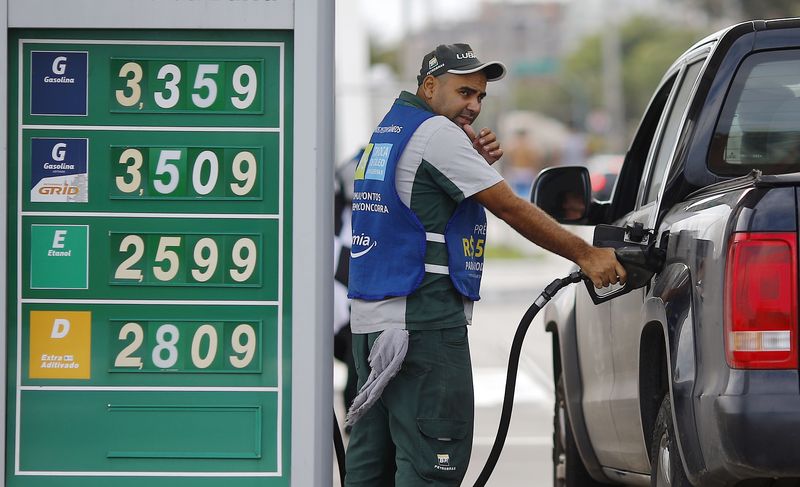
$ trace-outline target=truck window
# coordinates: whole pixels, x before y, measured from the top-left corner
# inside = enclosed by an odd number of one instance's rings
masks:
[[[755,53],[745,59],[736,74],[719,119],[709,152],[708,165],[712,172],[722,175],[745,175],[752,169],[758,169],[768,174],[800,171],[800,50],[786,50]]]
[[[650,103],[644,115],[627,153],[615,187],[614,194],[608,215],[612,221],[617,220],[634,209],[638,200],[639,189],[644,175],[645,166],[650,148],[654,142],[654,138],[671,92],[677,78],[677,72],[672,72],[661,84]]]
[[[684,113],[688,104],[691,92],[703,64],[703,60],[692,63],[684,71],[685,75],[682,80],[671,109],[667,115],[666,125],[655,158],[653,169],[649,175],[648,188],[644,204],[651,202],[657,198],[668,163],[675,147]]]

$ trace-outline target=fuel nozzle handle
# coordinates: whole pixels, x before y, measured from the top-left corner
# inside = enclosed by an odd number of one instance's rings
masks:
[[[665,252],[661,249],[652,244],[645,246],[627,246],[616,248],[615,253],[616,257],[626,270],[627,278],[625,286],[633,289],[637,289],[646,285],[656,272],[660,272],[664,265],[665,256]]]
[[[625,284],[621,288],[599,295],[591,280],[581,273],[588,292],[595,305],[599,304],[628,293],[633,290],[643,287],[648,284],[656,272],[660,272],[664,265],[665,257],[665,251],[652,244],[646,245],[632,245],[618,247],[614,249],[617,260],[622,264],[626,271],[627,276]]]

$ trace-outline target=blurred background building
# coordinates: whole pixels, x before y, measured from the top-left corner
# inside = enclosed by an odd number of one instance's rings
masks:
[[[371,130],[402,88],[414,91],[421,57],[438,43],[470,42],[481,59],[503,60],[510,69],[506,80],[491,84],[479,125],[492,127],[504,141],[523,129],[548,165],[561,162],[564,145],[577,140],[573,135],[579,134],[586,146],[586,154],[622,152],[664,70],[677,55],[702,37],[724,26],[745,19],[800,15],[800,5],[791,0],[538,0],[336,0],[336,61],[337,157],[342,161],[368,140]]]

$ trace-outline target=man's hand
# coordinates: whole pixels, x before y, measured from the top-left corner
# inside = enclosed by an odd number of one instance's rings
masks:
[[[618,262],[614,253],[613,249],[607,248],[590,247],[591,250],[582,258],[577,262],[584,274],[590,278],[596,288],[601,288],[618,282],[623,285],[627,277],[624,267]]]
[[[473,146],[484,159],[491,165],[502,157],[503,151],[500,147],[500,143],[498,142],[495,134],[489,128],[483,128],[478,135],[470,124],[464,124],[463,129],[473,144]]]

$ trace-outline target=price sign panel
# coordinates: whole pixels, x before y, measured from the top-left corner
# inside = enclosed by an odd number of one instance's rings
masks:
[[[9,290],[9,385],[6,485],[37,486],[214,486],[279,486],[291,485],[292,209],[293,85],[293,32],[289,30],[236,31],[140,30],[17,30],[10,34],[9,122],[13,135],[9,150]]]

